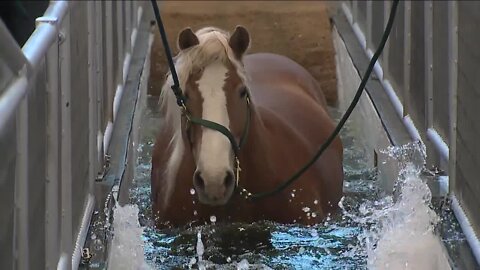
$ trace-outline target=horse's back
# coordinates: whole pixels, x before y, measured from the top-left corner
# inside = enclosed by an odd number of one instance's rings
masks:
[[[299,91],[303,92],[325,107],[327,106],[325,95],[321,90],[319,84],[311,74],[300,65],[291,59],[284,56],[270,53],[257,53],[255,54],[247,55],[244,60],[251,81],[256,85],[262,85],[272,87],[280,85],[298,88]]]
[[[304,165],[308,159],[312,157],[319,148],[327,139],[336,127],[328,112],[324,95],[319,85],[310,73],[294,61],[279,55],[261,53],[246,56],[244,61],[250,82],[251,92],[257,108],[263,119],[267,126],[277,126],[275,131],[271,130],[271,137],[275,139],[277,144],[284,148],[293,147],[292,141],[304,141],[302,149],[296,144],[296,148],[292,149],[300,156],[300,152],[304,152],[303,157],[295,167],[299,168]],[[322,187],[329,191],[325,193],[329,201],[338,201],[342,193],[343,168],[342,164],[343,158],[343,148],[340,138],[337,137],[315,165],[317,175],[312,183],[323,183]],[[288,136],[286,132],[278,132],[286,128],[290,130],[289,134],[297,134]]]
[[[252,94],[256,107],[269,110],[282,119],[299,132],[307,136],[307,140],[312,141],[313,144],[318,145],[318,139],[323,140],[334,130],[334,124],[328,113],[324,94],[321,89],[318,83],[308,71],[292,60],[283,56],[267,53],[247,55],[244,61],[248,75]]]

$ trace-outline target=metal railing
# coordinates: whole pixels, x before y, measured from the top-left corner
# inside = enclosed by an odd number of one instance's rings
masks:
[[[480,88],[477,83],[479,76],[476,72],[480,65],[480,55],[475,48],[480,41],[478,32],[474,26],[479,24],[480,3],[468,1],[401,1],[398,8],[396,20],[390,39],[378,64],[375,68],[375,72],[395,109],[413,140],[421,140],[427,148],[427,163],[445,172],[452,201],[452,207],[478,262],[480,262],[480,243],[478,239],[480,232],[480,202],[478,198],[480,191],[477,169],[480,159],[480,144],[478,140],[480,133],[480,125],[478,119],[480,96]],[[367,56],[371,58],[386,24],[392,1],[342,1],[342,9]]]
[[[0,21],[0,123],[0,211],[3,217],[0,221],[0,269],[77,269],[94,205],[94,184],[96,179],[103,174],[111,135],[130,64],[131,55],[137,40],[137,30],[149,2],[139,1],[52,1],[44,15],[36,20],[36,29],[21,50],[10,35],[4,24]]]

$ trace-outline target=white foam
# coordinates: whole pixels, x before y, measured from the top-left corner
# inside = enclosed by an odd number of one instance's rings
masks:
[[[143,230],[138,221],[139,208],[135,205],[129,205],[121,206],[117,204],[114,211],[113,231],[114,235],[111,248],[108,265],[109,269],[126,269],[130,270],[132,269],[143,270],[152,269],[146,262],[144,254],[144,243],[142,239]]]

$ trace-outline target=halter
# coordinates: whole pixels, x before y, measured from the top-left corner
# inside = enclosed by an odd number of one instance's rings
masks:
[[[360,84],[352,101],[334,130],[313,157],[302,167],[289,178],[270,191],[253,194],[249,192],[244,188],[240,188],[240,194],[246,199],[262,199],[279,193],[295,181],[313,165],[338,135],[340,131],[358,103],[367,83],[374,66],[383,50],[392,29],[399,0],[394,0],[392,4],[390,12],[386,26],[380,42],[377,49],[372,57]],[[185,103],[185,99],[180,88],[178,79],[168,43],[167,37],[160,14],[156,0],[151,0],[157,22],[168,62],[174,83],[171,87],[177,99],[177,103],[182,109],[183,113],[190,122],[204,126],[222,133],[228,138],[232,146],[234,152],[236,164],[236,187],[238,187],[239,174],[241,170],[238,155],[240,148],[244,143],[244,139],[248,130],[250,118],[250,105],[248,94],[247,95],[247,102],[248,106],[247,113],[248,115],[243,135],[239,145],[236,144],[234,137],[227,128],[219,124],[204,119],[194,118],[189,115]],[[226,42],[220,39],[228,53]]]
[[[239,155],[240,149],[244,146],[249,132],[251,119],[251,107],[250,97],[248,93],[245,96],[246,106],[247,104],[246,117],[243,132],[238,144],[237,143],[234,136],[229,129],[222,125],[215,122],[200,118],[194,117],[191,114],[188,110],[185,103],[185,98],[180,91],[181,98],[177,96],[177,101],[180,100],[179,106],[181,107],[182,114],[185,118],[188,124],[196,124],[219,132],[226,136],[230,143],[232,148],[235,161],[235,165],[236,187],[238,187],[241,169],[240,164]]]

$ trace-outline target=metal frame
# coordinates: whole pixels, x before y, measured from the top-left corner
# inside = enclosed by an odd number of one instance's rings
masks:
[[[123,90],[130,66],[132,52],[137,40],[138,27],[144,18],[143,6],[148,2],[126,1],[88,2],[62,1],[51,1],[44,15],[36,20],[36,28],[21,50],[0,21],[0,30],[1,48],[7,50],[9,55],[1,58],[11,68],[15,68],[14,75],[4,89],[0,89],[0,133],[7,127],[9,122],[16,121],[16,143],[15,152],[16,160],[15,179],[10,180],[15,187],[14,204],[14,227],[11,233],[15,242],[3,248],[13,250],[14,258],[9,258],[14,268],[25,269],[45,268],[50,269],[77,269],[81,260],[82,250],[87,234],[95,203],[95,184],[99,174],[103,175],[105,156],[115,121],[113,117],[114,97],[117,103],[122,99]],[[88,103],[80,105],[88,109],[88,115],[80,116],[88,125],[81,128],[87,128],[88,142],[85,148],[88,171],[85,181],[86,192],[82,199],[83,209],[74,216],[72,196],[76,191],[72,189],[73,148],[72,127],[78,127],[78,123],[72,122],[72,116],[77,114],[71,103],[73,83],[82,83],[88,96]],[[34,104],[45,111],[45,137],[45,149],[40,153],[32,153],[36,148],[30,147],[39,142],[32,141],[29,132],[34,132],[31,127],[33,119],[29,119],[29,106],[33,101],[28,94],[41,90],[46,99],[46,104]],[[45,213],[41,213],[42,220],[31,221],[34,209],[29,208],[29,182],[43,180],[45,187]],[[88,59],[82,59],[83,64],[88,70],[88,82],[76,82],[75,74],[71,74],[70,67],[78,65],[71,56],[75,49],[74,45],[88,53]],[[69,24],[85,23],[72,21],[71,11],[76,10],[81,4],[85,11],[80,11],[83,17],[88,18],[83,29],[88,32],[88,38],[84,40],[75,39]],[[38,223],[45,223],[44,236],[37,239],[44,239],[43,243],[31,243],[30,229]],[[44,155],[45,176],[31,175],[30,166],[40,166],[31,156]],[[41,247],[45,258],[37,258],[39,253],[34,247]],[[45,261],[45,266],[35,265],[36,261]],[[115,54],[112,49],[114,43],[119,45]],[[44,78],[36,76],[40,71],[45,74]],[[117,16],[112,16],[114,4]],[[102,98],[106,90],[108,101]],[[118,39],[112,40],[114,30]]]
[[[409,102],[402,103],[398,96],[400,93],[408,95],[413,91],[417,91],[421,89],[410,89],[411,72],[411,49],[412,43],[411,28],[411,7],[412,3],[405,1],[405,21],[403,26],[404,34],[404,52],[394,52],[389,49],[389,42],[385,46],[382,58],[374,70],[393,106],[410,134],[412,140],[426,142],[427,151],[438,158],[431,161],[440,168],[448,172],[448,177],[442,177],[443,181],[440,185],[448,186],[452,202],[452,208],[466,236],[478,263],[480,263],[480,242],[454,193],[453,187],[456,180],[456,173],[457,162],[456,158],[457,116],[458,54],[458,3],[454,1],[448,1],[448,49],[445,53],[448,57],[449,68],[448,73],[449,78],[448,93],[449,103],[448,107],[449,117],[449,125],[448,138],[443,138],[435,128],[434,119],[435,90],[433,86],[433,71],[434,67],[433,40],[434,31],[433,22],[433,9],[436,3],[430,0],[424,2],[424,25],[419,27],[424,27],[426,37],[425,50],[425,118],[426,122],[424,127],[414,122],[408,113],[417,108],[410,108],[405,105]],[[372,55],[372,32],[371,25],[373,13],[371,9],[375,3],[368,2],[366,23],[367,27],[365,35],[358,25],[358,5],[355,0],[351,5],[346,1],[342,1],[342,10],[366,55],[371,59]],[[394,89],[385,75],[389,73],[388,66],[388,56],[393,53],[401,53],[406,60],[403,68],[404,89]],[[384,19],[386,24],[391,6],[391,1],[384,1]],[[422,131],[423,137],[418,131]]]

